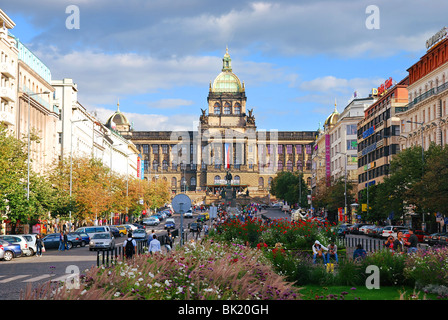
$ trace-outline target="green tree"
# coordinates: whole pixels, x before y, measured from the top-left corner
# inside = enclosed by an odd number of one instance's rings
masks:
[[[308,206],[307,202],[308,188],[304,180],[302,174],[295,173],[287,171],[283,171],[278,173],[276,177],[272,181],[270,190],[271,194],[278,198],[286,201],[290,204],[299,203],[299,206],[304,207]]]

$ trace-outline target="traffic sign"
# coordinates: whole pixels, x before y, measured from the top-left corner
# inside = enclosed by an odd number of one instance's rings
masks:
[[[190,209],[191,205],[191,200],[187,195],[183,194],[177,194],[173,199],[171,205],[172,203],[173,210],[177,213],[183,213],[189,209]]]

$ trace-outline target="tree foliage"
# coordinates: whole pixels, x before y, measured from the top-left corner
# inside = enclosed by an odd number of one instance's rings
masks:
[[[283,171],[278,173],[276,177],[272,180],[270,192],[279,199],[282,199],[288,202],[289,204],[298,203],[300,207],[304,207],[308,206],[307,202],[308,188],[302,176],[304,175],[293,172]]]

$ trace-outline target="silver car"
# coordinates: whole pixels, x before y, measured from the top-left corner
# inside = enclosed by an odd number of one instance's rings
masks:
[[[115,248],[115,240],[113,236],[110,232],[103,232],[99,233],[95,233],[90,239],[89,245],[89,249],[90,251],[95,250],[111,250]]]
[[[27,240],[21,235],[0,235],[0,239],[2,239],[9,242],[13,244],[19,244],[24,255],[27,256],[31,256],[34,252],[29,248]]]

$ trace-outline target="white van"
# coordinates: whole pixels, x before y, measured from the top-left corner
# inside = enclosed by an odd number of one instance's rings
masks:
[[[104,232],[109,232],[111,231],[109,226],[89,226],[87,227],[82,227],[75,230],[75,232],[80,232],[87,233],[91,239],[95,233]]]

